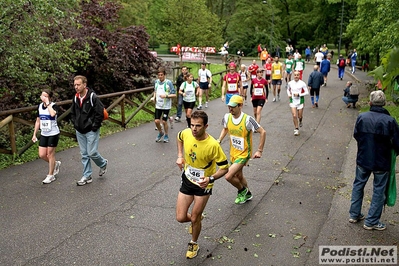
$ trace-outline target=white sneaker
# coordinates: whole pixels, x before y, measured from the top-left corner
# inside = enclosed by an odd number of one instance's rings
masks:
[[[48,184],[56,180],[57,179],[53,176],[55,175],[47,175],[46,178],[41,182],[44,184]]]
[[[276,98],[273,98],[273,102],[276,102]]]
[[[197,110],[202,110],[202,105],[199,105],[197,108]]]
[[[208,108],[208,102],[205,103],[205,108]]]
[[[106,174],[107,173],[107,169],[108,161],[109,160],[105,159],[106,163],[103,167],[100,167],[99,174],[99,176],[102,176]]]
[[[299,135],[299,130],[297,129],[294,130],[294,135],[297,136]]]
[[[53,175],[56,176],[59,174],[60,167],[61,165],[61,161],[56,161],[55,165],[55,169],[54,170]]]

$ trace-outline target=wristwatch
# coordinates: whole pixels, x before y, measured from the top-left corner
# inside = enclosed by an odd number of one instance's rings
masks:
[[[214,183],[215,179],[213,176],[210,176],[209,179],[209,183]]]

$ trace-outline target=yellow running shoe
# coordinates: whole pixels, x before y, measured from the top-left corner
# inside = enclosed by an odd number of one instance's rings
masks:
[[[191,241],[188,245],[188,249],[186,254],[186,258],[189,259],[195,258],[198,254],[199,249],[199,245],[195,243],[191,243]]]

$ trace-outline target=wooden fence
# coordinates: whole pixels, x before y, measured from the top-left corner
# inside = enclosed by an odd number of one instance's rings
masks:
[[[124,128],[134,117],[141,110],[154,115],[154,112],[146,107],[148,103],[153,95],[152,93],[154,88],[152,86],[139,89],[132,90],[112,93],[103,95],[98,95],[99,99],[116,98],[106,109],[110,114],[116,108],[120,108],[121,118],[118,120],[109,116],[108,121],[119,125]],[[0,131],[4,127],[8,126],[9,143],[9,147],[5,148],[0,147],[0,153],[12,155],[20,155],[30,148],[34,143],[31,141],[21,148],[17,149],[16,136],[16,123],[34,128],[35,120],[31,121],[24,119],[27,113],[31,113],[36,112],[38,106],[31,106],[29,107],[19,108],[10,110],[0,111]],[[147,93],[145,99],[139,104],[130,99],[133,95],[139,93]],[[213,73],[212,76],[220,75],[220,79],[217,83],[213,82],[215,88],[220,88],[222,84],[222,78],[226,70],[215,73]],[[64,120],[66,120],[71,111],[71,107],[66,111],[58,116],[57,122]],[[125,105],[127,104],[136,108],[132,114],[128,117],[126,117]],[[68,132],[60,128],[60,134],[72,138],[76,138],[75,132]],[[71,105],[73,100],[65,100],[65,101],[56,102],[58,106]]]

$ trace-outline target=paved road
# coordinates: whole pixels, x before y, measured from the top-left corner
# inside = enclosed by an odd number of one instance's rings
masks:
[[[359,110],[347,109],[341,99],[345,81],[338,80],[336,70],[332,69],[327,87],[322,87],[319,109],[313,109],[307,103],[300,137],[293,136],[293,125],[286,94],[283,89],[281,102],[266,103],[261,124],[267,130],[267,139],[263,158],[251,161],[244,171],[254,196],[253,200],[243,205],[234,205],[236,190],[224,179],[216,181],[214,192],[208,204],[199,242],[201,249],[198,257],[192,260],[185,259],[186,246],[190,239],[186,224],[179,224],[175,219],[175,205],[179,184],[179,171],[176,165],[176,141],[173,136],[169,144],[155,143],[156,133],[152,122],[100,139],[100,151],[109,161],[109,170],[105,178],[94,178],[93,183],[79,188],[75,183],[81,176],[82,169],[78,147],[57,153],[57,158],[63,162],[58,180],[50,185],[41,185],[47,166],[41,159],[0,171],[0,265],[318,265],[318,245],[378,245],[396,244],[399,233],[399,215],[396,208],[387,208],[384,214],[384,221],[390,221],[389,228],[383,232],[369,232],[347,222],[350,190],[350,184],[354,174],[355,143],[352,138],[353,125]],[[220,121],[227,109],[219,99],[211,102],[207,112],[210,117],[209,133],[217,137],[221,129]],[[185,123],[176,123],[170,134],[172,136],[185,127]],[[244,106],[244,111],[252,115],[251,106]],[[311,69],[309,65],[304,75],[306,81]],[[258,143],[259,136],[254,133],[254,143]],[[225,140],[222,145],[227,152],[228,144]]]

